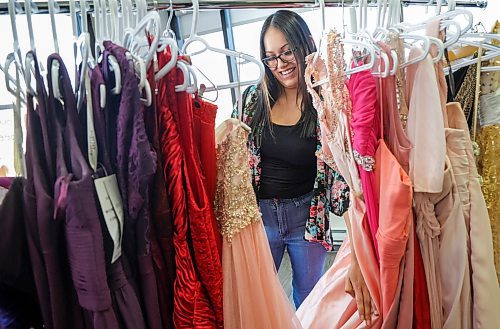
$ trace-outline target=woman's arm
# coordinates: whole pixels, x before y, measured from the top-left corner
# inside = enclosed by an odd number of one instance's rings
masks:
[[[352,227],[348,213],[346,212],[343,216],[346,224],[349,238],[351,242],[351,263],[345,283],[345,291],[353,297],[356,301],[360,318],[366,321],[367,325],[371,325],[371,315],[372,311],[371,298],[368,288],[365,282],[356,256],[356,252],[352,242]]]

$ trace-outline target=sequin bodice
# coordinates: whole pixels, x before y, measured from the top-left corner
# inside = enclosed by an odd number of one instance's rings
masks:
[[[221,124],[216,130],[216,142],[217,146],[216,150],[217,160],[217,182],[214,206],[215,215],[219,225],[220,232],[229,243],[234,236],[248,225],[261,220],[261,218],[252,184],[250,173],[248,166],[248,153],[246,145],[248,138],[248,133],[237,119],[228,119]]]

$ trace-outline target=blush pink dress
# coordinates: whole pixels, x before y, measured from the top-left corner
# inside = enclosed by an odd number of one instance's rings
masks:
[[[214,208],[220,231],[223,237],[222,247],[223,299],[224,329],[303,329],[281,285],[277,274],[265,231],[251,182],[250,172],[248,168],[248,157],[246,144],[248,139],[248,133],[237,119],[227,119],[215,131],[217,148],[217,173]]]
[[[339,250],[332,266],[322,277],[297,311],[297,315],[304,328],[313,329],[346,328],[367,328],[366,324],[359,316],[355,300],[344,291],[345,282],[351,262],[351,247],[355,250],[362,274],[372,298],[373,306],[379,315],[381,308],[379,272],[377,259],[372,245],[371,234],[366,218],[366,211],[364,202],[362,198],[362,189],[357,167],[353,154],[348,118],[350,111],[350,99],[344,82],[343,73],[344,62],[340,42],[340,37],[335,31],[331,31],[326,35],[328,52],[327,59],[327,69],[330,83],[322,90],[323,102],[312,86],[310,81],[314,71],[323,63],[321,58],[317,60],[316,66],[312,66],[312,58],[308,58],[308,64],[305,78],[308,85],[308,90],[312,95],[314,105],[318,112],[323,137],[324,136],[322,157],[326,163],[336,168],[346,180],[351,190],[351,202],[348,212],[352,233],[352,242],[347,237]],[[380,328],[382,324],[381,316],[373,314],[371,328]]]

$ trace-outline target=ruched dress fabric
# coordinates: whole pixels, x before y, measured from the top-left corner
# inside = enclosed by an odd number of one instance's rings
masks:
[[[362,185],[363,191],[363,196],[366,206],[367,217],[377,258],[379,260],[379,253],[377,239],[377,232],[379,224],[379,202],[375,184],[374,166],[375,162],[375,153],[377,146],[377,132],[379,132],[380,120],[377,109],[377,98],[375,81],[368,70],[351,75],[347,83],[352,104],[352,116],[350,124],[353,136],[352,140],[355,159],[357,164]]]
[[[217,161],[217,187],[215,193],[215,214],[223,237],[222,250],[224,289],[224,328],[229,329],[298,329],[302,328],[293,308],[284,291],[279,281],[252,185],[248,162],[248,152],[246,147],[248,133],[237,119],[227,119],[216,129]]]
[[[311,65],[312,58],[308,59],[305,79],[308,85],[308,91],[312,94],[314,107],[317,109],[323,136],[323,154],[320,154],[328,165],[335,167],[349,185],[351,192],[351,201],[348,211],[352,232],[352,242],[346,237],[338,253],[332,266],[321,278],[296,312],[304,328],[312,329],[347,328],[363,328],[367,327],[366,323],[360,318],[355,300],[345,292],[345,282],[351,262],[351,248],[355,249],[361,271],[373,301],[373,307],[380,312],[381,306],[379,272],[378,265],[374,249],[366,246],[372,246],[370,229],[365,219],[365,205],[361,198],[362,192],[361,184],[351,145],[348,119],[347,115],[350,111],[350,101],[343,77],[344,61],[339,41],[341,36],[334,31],[330,31],[325,37],[328,51],[326,63],[329,81],[329,85],[323,86],[322,91],[323,101],[312,87],[311,82],[311,76],[316,68]],[[371,328],[380,328],[382,324],[382,318],[373,313]],[[319,57],[316,66],[323,60]]]
[[[57,122],[57,180],[55,186],[55,216],[57,220],[65,220],[65,232],[68,256],[74,286],[77,292],[79,304],[85,310],[86,326],[92,328],[146,328],[139,300],[133,287],[126,276],[121,257],[112,264],[107,259],[105,251],[105,245],[109,245],[110,237],[103,219],[100,214],[93,181],[95,177],[82,152],[77,137],[82,132],[76,108],[76,102],[65,66],[58,55],[52,55],[49,59],[49,64],[53,61],[58,61],[60,66],[59,75],[64,103],[57,102],[52,94],[48,96],[54,110],[54,122]],[[65,155],[69,155],[70,167],[65,160]],[[50,90],[51,75],[49,71],[48,81]]]
[[[192,108],[188,108],[187,95],[183,95],[184,102],[179,101],[175,91],[175,85],[181,83],[182,74],[178,69],[174,69],[158,82],[157,104],[160,116],[159,121],[160,143],[164,164],[163,168],[164,178],[168,188],[167,192],[174,222],[174,242],[176,266],[176,277],[174,285],[174,310],[173,319],[175,328],[222,328],[222,313],[222,266],[219,257],[218,270],[211,272],[205,267],[214,263],[203,263],[203,259],[198,260],[191,250],[195,250],[213,259],[218,253],[215,241],[205,234],[200,236],[199,226],[213,228],[213,223],[207,223],[207,217],[199,217],[194,215],[200,213],[190,208],[193,204],[193,198],[192,191],[189,187],[188,169],[187,153],[191,151],[191,158],[194,154],[192,147],[185,149],[184,145],[193,145],[188,143],[183,143],[179,132],[189,128],[180,124],[180,112],[189,112]],[[201,277],[202,272],[206,280],[207,275],[217,283],[217,287],[220,291],[219,298],[219,307],[216,311],[210,299]],[[158,54],[159,65],[164,65],[169,59],[168,52]],[[190,129],[184,133],[192,133]]]

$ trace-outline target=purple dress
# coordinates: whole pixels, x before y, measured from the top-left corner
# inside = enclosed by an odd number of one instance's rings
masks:
[[[140,101],[140,96],[138,86],[139,81],[136,76],[132,61],[127,54],[127,50],[110,42],[104,42],[106,51],[115,56],[120,66],[122,85],[116,124],[117,130],[117,147],[115,160],[117,164],[116,171],[124,207],[125,222],[123,239],[125,254],[130,262],[130,268],[138,270],[131,273],[139,284],[145,316],[150,329],[162,329],[157,288],[150,243],[151,237],[150,231],[149,192],[148,188],[156,171],[156,154],[151,146],[146,133],[143,111]],[[105,65],[102,70],[106,71],[107,67]]]
[[[55,214],[56,220],[64,221],[66,242],[73,283],[77,292],[80,306],[86,310],[85,316],[90,328],[145,328],[141,310],[134,290],[128,282],[120,259],[110,265],[105,256],[104,239],[108,240],[106,226],[102,219],[95,193],[94,180],[96,174],[91,171],[82,152],[78,137],[83,140],[85,136],[82,132],[76,107],[76,102],[65,66],[58,55],[52,55],[49,59],[49,68],[52,61],[58,61],[60,65],[60,75],[61,91],[64,101],[64,109],[61,103],[54,100],[53,95],[49,96],[54,105],[57,118],[57,169],[58,177],[55,187]],[[47,79],[51,82],[51,71]]]
[[[28,94],[27,132],[27,153],[26,157],[27,169],[27,179],[24,191],[25,199],[27,238],[39,301],[45,326],[49,328],[84,328],[82,315],[71,283],[69,269],[67,265],[63,231],[63,223],[53,219],[53,186],[55,177],[54,136],[52,126],[55,123],[50,120],[51,109],[39,69],[35,54],[31,53],[35,58],[36,97],[37,105],[35,110],[34,96]]]

